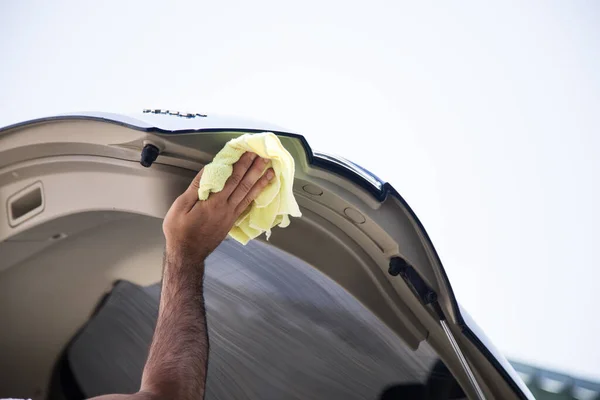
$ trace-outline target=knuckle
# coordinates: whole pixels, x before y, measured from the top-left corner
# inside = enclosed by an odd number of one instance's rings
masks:
[[[248,192],[252,189],[252,185],[251,182],[244,180],[239,185],[239,186],[244,192]]]
[[[170,214],[175,214],[182,206],[184,202],[184,198],[183,194],[179,196],[178,196],[173,203],[169,211]]]
[[[250,168],[254,161],[255,157],[252,152],[246,152],[240,159],[240,163],[244,169],[246,169]]]
[[[240,214],[246,210],[251,204],[252,203],[252,199],[247,197],[242,200],[242,201],[238,206],[236,209],[236,213],[239,214]]]
[[[252,191],[254,192],[249,193],[245,200],[246,201],[248,205],[252,203],[256,198],[257,196],[260,192],[255,190],[256,191]]]
[[[251,192],[248,196],[246,196],[242,202],[245,206],[244,208],[245,208],[250,205],[253,201],[255,197]]]
[[[235,173],[231,175],[229,179],[230,183],[235,186],[239,185],[242,178],[240,178],[242,177],[238,174]]]
[[[265,163],[264,165],[263,161],[255,161],[252,165],[252,170],[262,172],[264,168]],[[257,160],[261,160],[263,159],[257,158]]]

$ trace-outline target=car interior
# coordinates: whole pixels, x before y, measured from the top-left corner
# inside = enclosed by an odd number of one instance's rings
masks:
[[[107,393],[132,393],[138,388],[158,309],[163,250],[162,219],[175,197],[183,191],[197,171],[230,139],[241,132],[210,132],[199,134],[161,135],[111,123],[72,119],[41,122],[0,132],[0,310],[0,396],[40,399],[80,399]],[[379,202],[364,189],[331,171],[313,167],[300,140],[290,137],[280,138],[296,160],[295,194],[303,214],[284,229],[275,228],[269,241],[256,240],[244,246],[227,239],[207,261],[206,298],[210,345],[207,398],[294,399],[320,398],[333,399],[458,398],[475,397],[461,363],[431,311],[423,307],[406,283],[387,274],[390,257],[400,254],[417,267],[431,264],[433,256],[401,202],[391,197]],[[494,377],[498,374],[471,344],[462,343],[488,398],[513,398],[510,389],[500,380],[481,380],[482,373]],[[161,148],[161,157],[148,169],[139,164],[140,151],[149,140]],[[441,294],[446,290],[431,268],[420,268],[421,275]],[[440,304],[452,316],[448,304]]]

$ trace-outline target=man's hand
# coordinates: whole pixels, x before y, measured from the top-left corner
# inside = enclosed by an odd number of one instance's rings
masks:
[[[233,172],[221,192],[212,194],[206,201],[198,201],[198,187],[202,172],[201,170],[184,193],[176,199],[167,214],[163,223],[166,245],[159,313],[153,340],[143,374],[140,392],[130,395],[114,395],[102,396],[97,400],[191,400],[204,398],[208,357],[208,340],[203,292],[204,260],[225,238],[236,220],[259,194],[275,174],[270,168],[264,174],[267,162],[250,153],[245,153],[233,167]]]
[[[187,256],[202,260],[208,256],[225,238],[236,220],[260,193],[274,176],[274,172],[270,169],[263,175],[268,161],[260,158],[253,153],[245,153],[233,167],[233,172],[221,192],[211,194],[206,201],[198,201],[198,192],[199,182],[203,171],[201,170],[184,193],[176,199],[166,216],[163,225],[163,229],[166,239],[166,246],[167,254],[177,254],[181,252]]]

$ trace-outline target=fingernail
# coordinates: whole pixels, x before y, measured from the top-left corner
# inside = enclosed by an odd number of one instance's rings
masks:
[[[273,176],[274,178],[274,174],[273,170],[269,169],[267,172],[267,178],[268,180],[272,180]]]
[[[261,158],[262,162],[265,164],[266,164],[270,161],[269,160],[265,158]]]

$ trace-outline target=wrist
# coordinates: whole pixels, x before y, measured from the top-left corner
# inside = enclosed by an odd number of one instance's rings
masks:
[[[180,243],[175,244],[167,242],[165,248],[165,260],[178,264],[194,264],[203,263],[209,254],[210,253],[201,248]]]
[[[167,246],[165,250],[163,276],[163,280],[176,284],[176,282],[183,282],[187,281],[192,282],[198,279],[203,280],[205,269],[204,263],[206,256],[194,249]]]
[[[164,255],[163,276],[163,293],[173,293],[181,291],[184,288],[195,288],[199,287],[201,290],[205,272],[204,257],[192,256],[187,252],[183,252],[179,250],[166,250]]]

